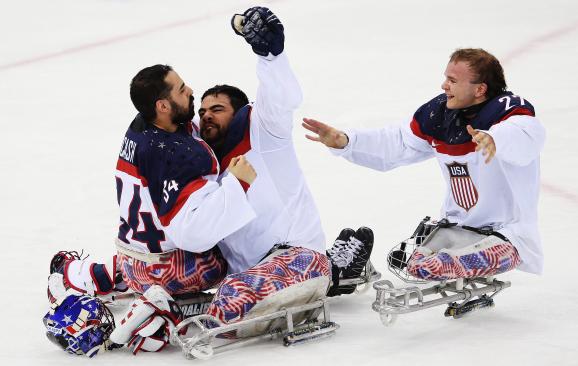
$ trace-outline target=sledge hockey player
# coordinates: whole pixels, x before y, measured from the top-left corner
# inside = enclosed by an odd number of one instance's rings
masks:
[[[325,240],[318,212],[297,159],[292,138],[293,112],[302,101],[301,89],[290,67],[284,48],[284,26],[268,8],[254,7],[232,18],[233,29],[248,42],[258,56],[257,71],[259,82],[256,101],[249,105],[247,96],[238,88],[227,85],[218,85],[203,93],[199,112],[201,137],[213,148],[221,165],[226,165],[231,156],[243,154],[256,170],[258,177],[248,192],[248,199],[258,215],[255,219],[221,241],[218,246],[229,263],[229,274],[219,287],[208,312],[225,323],[231,323],[263,312],[263,308],[270,310],[295,303],[311,301],[326,295],[331,265],[325,254]],[[342,266],[345,276],[358,275],[369,258],[374,236],[369,228],[361,228],[356,231],[347,230],[335,255],[349,253],[349,262],[345,258]],[[334,280],[336,292],[339,285]],[[279,303],[272,308],[271,302]],[[340,274],[338,268],[333,274]],[[348,288],[343,291],[354,291]]]
[[[421,106],[407,123],[397,127],[389,126],[375,130],[351,130],[341,131],[313,119],[304,118],[303,126],[314,134],[305,136],[329,147],[332,153],[360,165],[383,171],[437,157],[447,188],[441,211],[441,227],[428,241],[427,245],[418,246],[413,253],[396,252],[388,263],[404,267],[415,277],[426,280],[439,280],[491,276],[516,268],[528,272],[540,274],[543,266],[543,255],[538,231],[537,206],[539,191],[539,154],[544,144],[545,132],[535,114],[533,106],[522,97],[507,91],[502,67],[496,57],[481,49],[457,49],[451,56],[445,72],[445,79],[442,85],[444,92]],[[430,228],[440,224],[429,222]]]
[[[247,200],[246,191],[256,176],[254,170],[244,157],[233,157],[227,164],[229,174],[217,182],[220,167],[211,149],[199,138],[194,136],[190,122],[194,114],[192,91],[171,67],[164,65],[154,65],[140,71],[133,79],[131,85],[131,99],[139,113],[130,126],[125,136],[117,164],[116,178],[118,202],[121,210],[117,248],[118,255],[113,258],[112,263],[102,264],[84,260],[75,252],[59,252],[51,262],[48,294],[52,304],[60,304],[69,296],[92,295],[105,295],[129,288],[140,294],[150,288],[159,286],[160,290],[153,291],[155,299],[162,303],[162,294],[172,301],[171,295],[195,293],[215,286],[225,277],[227,265],[215,245],[221,238],[232,233],[255,218],[255,212]],[[168,343],[168,336],[161,331],[144,338],[132,333],[129,339],[133,345],[133,350],[156,350]],[[178,322],[178,316],[168,308],[156,311],[164,315],[156,320],[163,322],[163,326],[154,323],[160,331],[170,322]],[[155,304],[151,293],[146,303]],[[75,290],[72,295],[67,289]]]
[[[122,268],[125,285],[141,294],[152,285],[160,285],[172,294],[189,293],[213,287],[220,282],[226,273],[226,264],[218,251],[212,248],[220,239],[237,230],[255,217],[255,212],[247,200],[245,192],[255,178],[254,170],[244,157],[235,157],[228,162],[228,176],[217,181],[219,166],[211,149],[199,138],[191,134],[191,119],[194,114],[192,91],[168,65],[154,65],[140,71],[133,79],[131,85],[131,99],[139,112],[126,133],[119,156],[116,173],[117,197],[121,212],[117,245],[118,254],[112,264],[99,264],[83,260],[74,252],[59,252],[51,262],[51,273],[62,273],[66,287],[70,287],[82,293],[105,295],[113,290],[118,277],[117,269]]]
[[[227,265],[219,251],[212,248],[221,238],[237,230],[256,216],[246,197],[246,190],[256,177],[255,171],[243,156],[233,157],[228,164],[228,175],[217,182],[219,166],[211,149],[200,138],[193,136],[190,121],[194,114],[192,91],[168,65],[154,65],[140,71],[133,79],[131,85],[131,98],[139,113],[126,133],[117,164],[116,178],[118,202],[121,210],[117,249],[118,254],[109,265],[90,262],[74,252],[61,252],[55,255],[51,263],[48,294],[51,303],[59,305],[71,296],[92,295],[106,295],[114,291],[129,288],[138,293],[143,293],[150,288],[154,289],[144,301],[148,304],[174,304],[170,295],[194,293],[214,287],[225,277]],[[161,349],[168,341],[168,323],[178,323],[178,313],[174,307],[154,305],[154,312],[163,315],[157,317],[156,329],[150,337],[142,337],[135,332],[122,344],[130,342],[134,351]],[[119,279],[118,268],[122,273],[123,279]],[[64,336],[59,333],[51,338]]]
[[[223,266],[219,256],[213,252],[194,254],[198,250],[206,250],[220,238],[227,237],[220,246],[229,264],[229,272],[244,272],[229,277],[219,289],[210,311],[226,322],[239,320],[249,315],[243,311],[259,312],[260,305],[270,302],[273,293],[291,287],[291,294],[285,291],[285,297],[277,307],[291,305],[287,297],[306,302],[324,296],[327,289],[329,264],[324,254],[325,243],[318,215],[297,163],[290,136],[292,112],[301,100],[299,87],[283,54],[283,26],[267,8],[255,8],[247,11],[244,16],[250,18],[243,32],[257,54],[270,49],[259,61],[260,88],[255,106],[247,106],[235,113],[231,133],[227,135],[229,151],[218,148],[219,165],[202,141],[192,138],[185,133],[183,126],[192,116],[192,92],[172,70],[163,70],[160,65],[140,71],[150,76],[141,82],[145,85],[152,84],[151,80],[168,82],[172,87],[168,96],[144,94],[139,107],[138,93],[131,91],[131,96],[140,113],[132,124],[123,144],[117,168],[117,183],[119,202],[122,211],[118,245],[120,266],[128,286],[143,294],[134,304],[111,338],[117,343],[128,343],[135,353],[141,350],[153,351],[162,349],[167,344],[169,325],[178,323],[169,294],[195,291],[206,288],[223,274]],[[361,227],[357,232],[350,232],[335,246],[342,257],[350,254],[341,263],[342,273],[351,276],[368,260],[373,240],[371,230]],[[219,167],[227,165],[234,175],[234,166],[251,166],[245,159],[233,157],[247,152],[248,160],[254,159],[263,178],[248,190],[248,201],[258,217],[255,225],[246,227],[229,236],[244,221],[251,221],[254,215],[245,201],[237,181],[226,172],[217,178],[224,188],[211,185],[219,174]],[[89,271],[76,270],[80,282],[87,282],[98,288],[94,268],[104,273],[106,266],[78,260],[78,256],[62,253],[52,262],[63,263],[55,272],[67,266],[90,267]],[[147,124],[147,113],[156,112],[173,116],[162,124],[173,132]],[[143,155],[138,148],[144,145],[160,161],[150,161],[140,170],[131,166]],[[212,114],[219,114],[225,106],[212,106],[201,113],[206,114],[204,134],[212,129],[216,119]],[[276,275],[264,277],[269,283],[252,283],[251,279],[260,280],[272,268]],[[167,253],[167,239],[183,246]],[[180,148],[195,152],[188,165]],[[293,284],[305,284],[306,289],[295,295]],[[231,289],[245,293],[241,296],[226,298]],[[150,86],[151,90],[163,90],[162,83]],[[109,281],[108,292],[113,286],[112,276],[102,276]],[[144,137],[137,142],[133,128]],[[242,131],[241,140],[235,140],[237,131]],[[290,185],[284,182],[286,173],[290,178]],[[232,313],[241,304],[242,312]],[[279,160],[287,170],[279,170]],[[153,101],[154,111],[148,111],[149,106]],[[259,262],[270,252],[267,260]],[[151,178],[143,175],[162,175]],[[239,278],[248,280],[243,285]]]

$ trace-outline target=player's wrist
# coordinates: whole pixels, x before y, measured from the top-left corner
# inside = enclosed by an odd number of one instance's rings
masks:
[[[342,149],[346,147],[349,143],[349,138],[347,134],[345,133],[340,131],[338,135],[335,148]]]

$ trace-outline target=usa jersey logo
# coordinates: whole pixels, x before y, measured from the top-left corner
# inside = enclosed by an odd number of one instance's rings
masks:
[[[455,162],[446,165],[449,171],[451,188],[454,200],[457,205],[468,211],[475,206],[478,200],[478,192],[470,176],[468,169],[467,164],[462,164]]]

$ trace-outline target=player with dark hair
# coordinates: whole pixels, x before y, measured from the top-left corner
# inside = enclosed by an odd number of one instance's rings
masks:
[[[257,73],[259,84],[255,102],[250,104],[241,89],[227,85],[218,85],[204,92],[199,110],[200,135],[212,148],[221,164],[227,164],[232,156],[243,154],[254,167],[259,177],[248,192],[248,200],[255,209],[257,217],[247,225],[223,239],[218,245],[229,264],[229,274],[219,287],[208,312],[224,323],[232,323],[291,305],[306,303],[325,296],[330,277],[330,265],[325,253],[325,240],[318,212],[299,165],[292,140],[293,112],[301,103],[302,97],[300,86],[290,67],[284,48],[284,27],[276,16],[267,8],[255,7],[238,16],[240,21],[235,31],[246,39],[258,56]]]
[[[114,291],[129,288],[138,293],[144,293],[144,300],[138,300],[132,312],[137,320],[142,315],[146,319],[158,316],[154,335],[149,337],[137,332],[131,333],[124,340],[121,328],[110,336],[118,344],[131,343],[134,352],[141,350],[154,351],[162,349],[168,342],[168,325],[179,321],[169,304],[173,302],[171,295],[195,293],[216,286],[227,274],[227,264],[215,244],[255,218],[255,212],[247,200],[246,191],[255,179],[255,171],[243,156],[232,156],[227,162],[227,177],[218,176],[222,167],[209,146],[197,136],[195,128],[191,121],[194,115],[193,92],[169,65],[153,65],[138,72],[131,82],[130,91],[131,100],[139,113],[129,126],[124,138],[117,163],[116,176],[117,197],[120,208],[119,232],[116,241],[117,254],[110,263],[101,264],[82,259],[76,252],[61,252],[55,255],[51,263],[49,283],[49,298],[53,304],[61,304],[70,296],[88,295],[107,295]],[[156,302],[167,306],[155,305],[154,311],[147,305]],[[68,289],[76,290],[73,295]]]
[[[293,124],[293,112],[301,102],[301,90],[289,64],[284,48],[284,29],[277,17],[266,8],[257,7],[248,10],[233,21],[235,31],[247,41],[259,57],[257,65],[258,87],[256,101],[250,105],[241,89],[227,85],[218,85],[204,92],[199,111],[201,137],[212,147],[221,164],[226,164],[231,155],[243,154],[254,167],[259,177],[248,193],[248,199],[258,213],[256,219],[222,240],[219,246],[228,261],[230,274],[220,286],[208,312],[223,322],[228,323],[252,317],[266,309],[272,311],[271,303],[277,298],[278,307],[307,302],[325,296],[331,273],[333,282],[332,295],[353,292],[355,286],[339,287],[339,278],[353,278],[359,276],[369,258],[373,241],[373,232],[364,226],[356,231],[349,229],[344,231],[334,252],[342,257],[340,268],[326,258],[325,241],[318,212],[297,159],[292,136]],[[313,293],[303,289],[317,281]]]
[[[193,124],[194,108],[192,91],[172,68],[166,65],[153,65],[138,72],[131,82],[130,95],[134,105],[139,112],[126,133],[118,159],[116,176],[117,196],[121,211],[117,247],[119,254],[114,265],[95,264],[62,254],[56,255],[52,272],[62,272],[68,285],[82,292],[105,294],[113,290],[116,268],[122,268],[126,285],[141,294],[152,284],[160,284],[171,294],[187,293],[209,288],[218,283],[226,272],[226,265],[219,252],[212,249],[221,238],[235,231],[254,218],[254,212],[246,199],[245,189],[255,178],[255,172],[242,156],[228,161],[228,178],[217,181],[219,166],[211,149],[200,139],[195,136]],[[172,268],[173,260],[181,263],[183,268],[175,272]]]

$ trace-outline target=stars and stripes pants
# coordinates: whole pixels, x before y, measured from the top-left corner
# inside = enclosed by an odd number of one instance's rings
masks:
[[[161,263],[150,263],[130,257],[119,252],[117,257],[124,280],[131,289],[139,293],[143,293],[153,285],[161,285],[170,295],[196,292],[212,288],[222,281],[227,271],[227,264],[217,247],[213,249],[202,253],[193,253],[177,249],[169,254]]]
[[[280,252],[276,252],[271,256],[267,257],[257,265],[243,272],[229,275],[224,280],[219,287],[211,304],[206,312],[224,323],[232,323],[243,319],[258,305],[283,290],[295,285],[302,284],[309,280],[318,279],[323,276],[327,278],[326,282],[318,282],[326,284],[324,288],[313,290],[325,296],[330,276],[330,264],[328,259],[325,255],[309,249],[298,247],[292,247]]]
[[[451,228],[441,229],[432,235],[440,234],[438,239],[434,238],[426,244],[415,249],[408,262],[408,271],[414,276],[421,279],[438,281],[451,279],[493,276],[516,268],[522,262],[516,249],[509,241],[494,235],[485,236],[481,234],[461,232],[459,227]],[[464,242],[455,242],[463,239]]]

